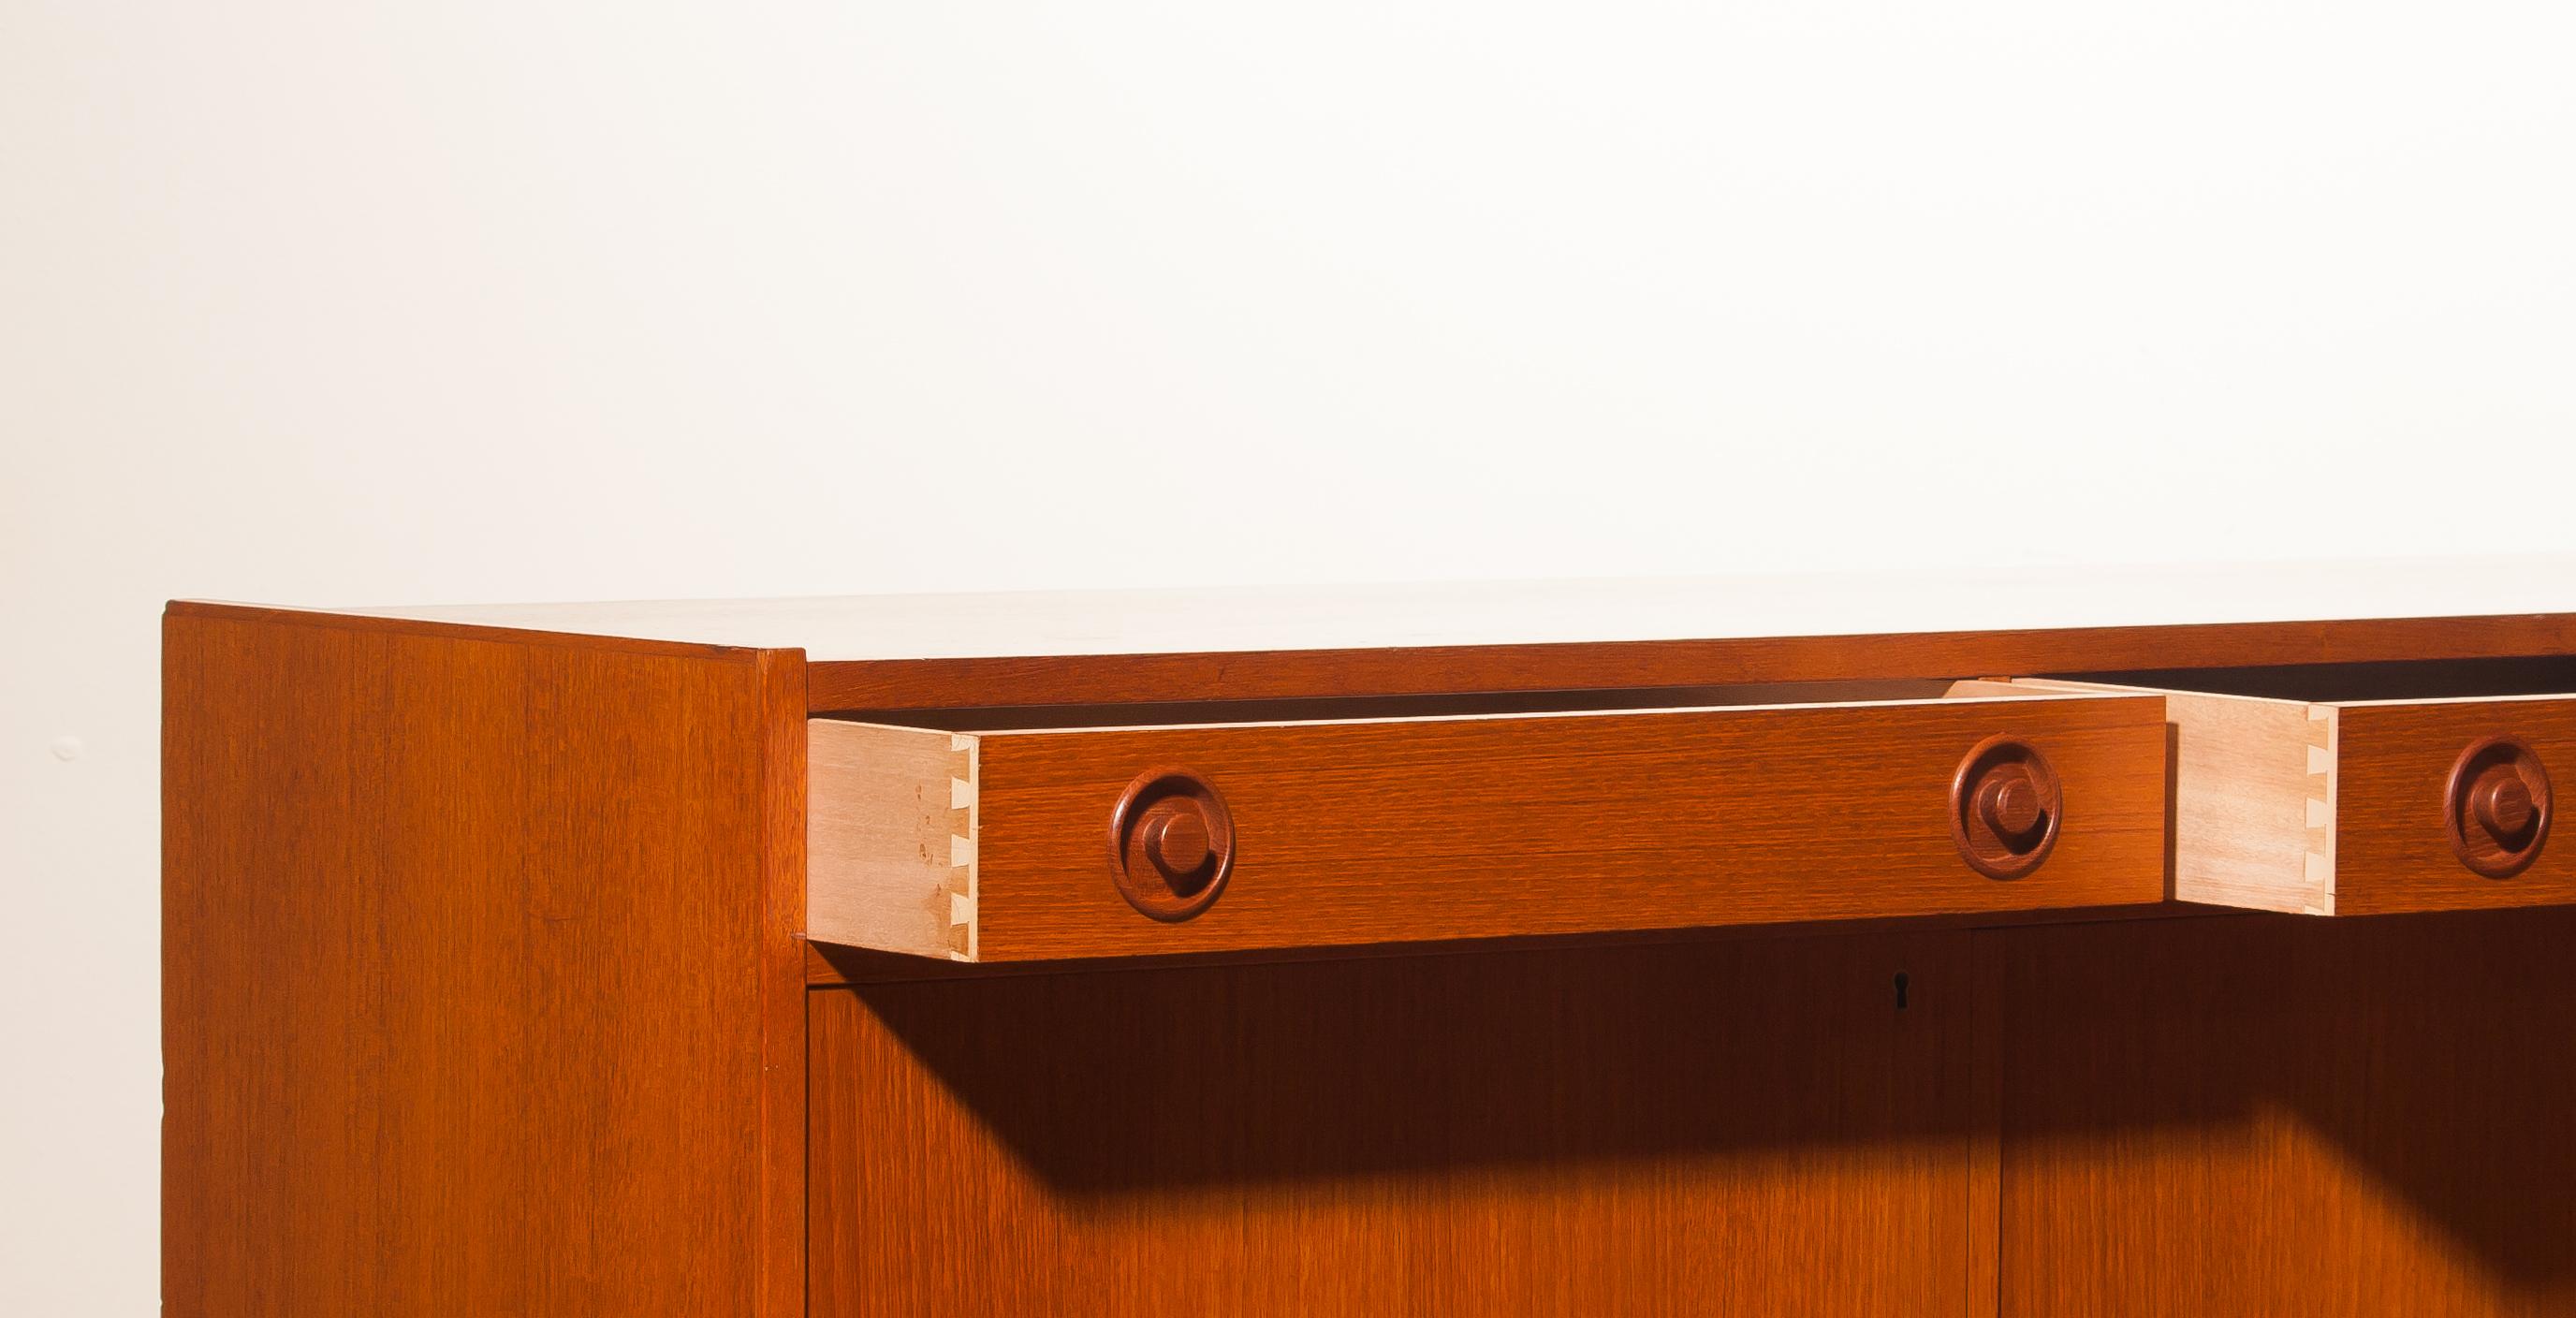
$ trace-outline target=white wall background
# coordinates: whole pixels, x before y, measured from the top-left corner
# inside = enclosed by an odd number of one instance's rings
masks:
[[[1435,0],[406,4],[0,2],[0,953],[0,1312],[145,1315],[156,1296],[156,607],[171,595],[324,603],[1687,572],[1888,563],[2269,558],[2576,549],[2562,497],[2576,471],[2576,14],[2548,3],[1565,3]]]

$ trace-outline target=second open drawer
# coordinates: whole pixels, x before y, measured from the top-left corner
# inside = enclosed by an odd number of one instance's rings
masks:
[[[2165,697],[2174,731],[2173,890],[2179,900],[2267,910],[2350,915],[2576,903],[2576,854],[2565,840],[2553,841],[2551,772],[2576,770],[2576,695],[2523,693],[2514,686],[2564,683],[2571,676],[2560,661],[2534,661],[2461,677],[2464,665],[2158,675],[2177,687],[2148,686],[2135,677],[2116,683],[2021,680],[2014,685],[2052,692],[2149,692]]]
[[[819,718],[809,724],[809,935],[820,941],[982,961],[1275,948],[2144,903],[2164,896],[2166,705],[2160,697],[2034,692],[1970,683],[1950,695],[1926,699],[1825,701],[1751,706],[966,731]]]

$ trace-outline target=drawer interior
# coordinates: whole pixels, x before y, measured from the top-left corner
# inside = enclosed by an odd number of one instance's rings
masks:
[[[1421,718],[1875,702],[2061,694],[1998,681],[1922,679],[1674,686],[1248,700],[1206,699],[1153,702],[831,710],[819,716],[829,719],[966,733],[1082,728]],[[2576,656],[2534,656],[2461,660],[2097,671],[2048,674],[2042,678],[2158,692],[2189,692],[2316,703],[2527,696],[2576,692]]]

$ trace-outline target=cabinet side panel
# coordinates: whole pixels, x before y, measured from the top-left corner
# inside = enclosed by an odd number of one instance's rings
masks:
[[[164,1311],[179,1315],[780,1314],[779,1274],[802,1269],[774,1226],[802,1190],[776,1173],[801,1158],[802,1037],[780,1023],[776,967],[792,963],[795,838],[770,817],[796,807],[764,760],[802,747],[775,707],[802,700],[801,678],[760,653],[442,634],[429,626],[270,620],[188,605],[166,619],[164,738]]]

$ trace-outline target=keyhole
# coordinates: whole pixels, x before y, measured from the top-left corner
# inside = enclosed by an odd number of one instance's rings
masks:
[[[1894,979],[1895,1006],[1900,1012],[1908,1008],[1909,989],[1909,975],[1901,971],[1895,974]]]

